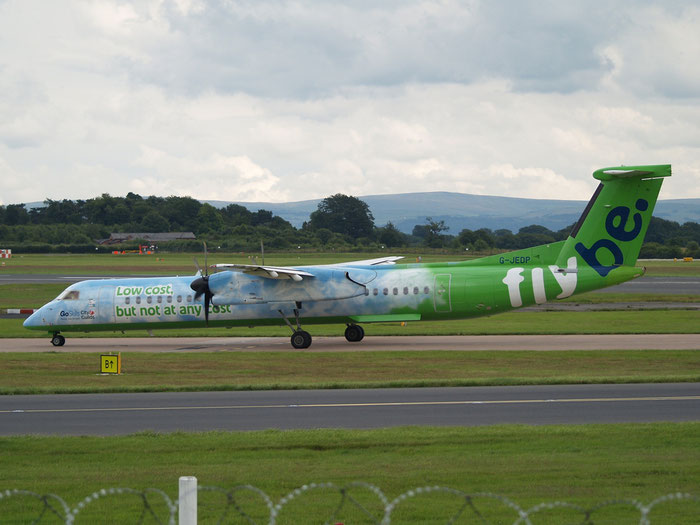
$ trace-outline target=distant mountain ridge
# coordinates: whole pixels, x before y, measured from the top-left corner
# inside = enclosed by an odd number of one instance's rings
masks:
[[[449,228],[448,234],[456,234],[466,228],[473,230],[481,228],[497,229],[508,229],[516,233],[522,227],[537,224],[557,231],[577,221],[584,209],[587,201],[534,199],[477,195],[448,192],[423,192],[386,195],[374,195],[357,197],[368,204],[378,227],[391,222],[402,232],[411,233],[415,224],[425,224],[426,216],[436,220],[443,220]],[[204,201],[218,208],[233,204],[241,205],[254,212],[260,209],[268,210],[288,221],[298,228],[306,221],[322,199],[313,199],[286,203],[219,201]],[[700,199],[659,200],[654,211],[654,216],[678,222],[700,222]]]

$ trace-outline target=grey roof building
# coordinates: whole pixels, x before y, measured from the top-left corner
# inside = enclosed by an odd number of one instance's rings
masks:
[[[195,240],[197,236],[192,232],[138,232],[134,233],[111,233],[110,237],[100,242],[100,244],[106,245],[123,243],[139,239],[150,242],[164,242],[176,240]]]

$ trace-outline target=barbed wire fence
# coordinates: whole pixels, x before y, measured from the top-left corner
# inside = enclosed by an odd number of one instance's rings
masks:
[[[506,497],[491,493],[468,493],[447,487],[429,486],[412,489],[390,501],[378,487],[368,483],[356,482],[341,486],[331,483],[311,483],[293,490],[276,503],[262,490],[251,485],[240,485],[228,490],[220,487],[197,485],[197,478],[183,477],[180,481],[179,498],[174,501],[164,492],[158,489],[107,488],[94,492],[72,507],[59,496],[17,489],[0,490],[0,523],[67,524],[110,522],[145,524],[190,525],[201,523],[237,523],[277,525],[283,523],[299,523],[300,518],[314,517],[309,523],[339,524],[362,523],[378,525],[390,525],[395,518],[402,523],[422,523],[428,516],[432,523],[512,523],[516,525],[536,525],[541,519],[549,523],[572,523],[591,524],[610,519],[616,522],[615,513],[625,512],[626,523],[652,524],[650,513],[665,504],[676,504],[675,508],[664,506],[664,515],[657,516],[667,523],[669,512],[673,523],[700,523],[700,497],[686,493],[671,493],[658,497],[647,504],[631,499],[609,500],[589,508],[561,501],[542,503],[526,509]],[[124,502],[103,502],[111,497],[131,498],[131,515],[116,514],[115,508]],[[439,512],[422,504],[417,500],[443,498],[439,504]],[[211,503],[209,494],[222,501]],[[604,514],[613,511],[611,517]]]

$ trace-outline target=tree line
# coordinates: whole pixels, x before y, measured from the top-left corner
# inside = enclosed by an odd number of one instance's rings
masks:
[[[444,221],[426,217],[425,223],[415,225],[410,235],[401,232],[391,222],[377,227],[368,205],[356,197],[338,194],[323,199],[301,228],[296,228],[289,222],[267,210],[250,211],[244,206],[231,204],[221,209],[189,197],[144,197],[130,192],[125,197],[114,197],[107,194],[88,200],[45,200],[44,206],[27,209],[24,204],[0,206],[0,247],[22,252],[80,251],[110,250],[114,247],[95,246],[98,240],[108,238],[111,233],[193,231],[199,240],[206,240],[211,247],[229,251],[253,251],[259,249],[260,240],[270,249],[302,248],[309,250],[345,251],[413,248],[417,247],[478,253],[520,249],[566,239],[574,224],[555,232],[541,225],[525,226],[515,233],[507,229],[464,229],[452,235]],[[679,223],[653,217],[640,256],[649,258],[700,257],[700,224],[693,222]],[[195,251],[200,250],[200,241],[170,241],[166,248],[170,250]]]

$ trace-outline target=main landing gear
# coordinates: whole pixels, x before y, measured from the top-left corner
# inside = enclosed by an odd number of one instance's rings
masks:
[[[295,349],[304,349],[309,348],[312,342],[312,336],[301,328],[300,315],[299,311],[301,310],[302,306],[300,302],[296,302],[294,310],[293,311],[296,323],[296,328],[289,320],[282,310],[278,310],[279,314],[292,331],[291,344]],[[365,334],[364,330],[361,326],[354,324],[348,324],[345,331],[345,337],[348,342],[359,342],[364,338]]]
[[[296,330],[291,337],[291,342],[292,346],[296,349],[303,349],[307,348],[311,345],[312,339],[311,335],[307,332],[302,330]]]
[[[65,343],[65,337],[56,332],[53,335],[51,342],[55,347],[59,347],[64,345]]]
[[[358,342],[363,339],[365,334],[364,330],[361,326],[353,324],[348,324],[344,334],[347,341],[350,342]]]
[[[296,308],[293,310],[296,322],[296,328],[293,326],[284,314],[282,310],[277,310],[292,331],[291,344],[295,349],[305,349],[311,346],[312,340],[311,334],[301,329],[299,310],[301,309],[301,302],[296,302]]]

